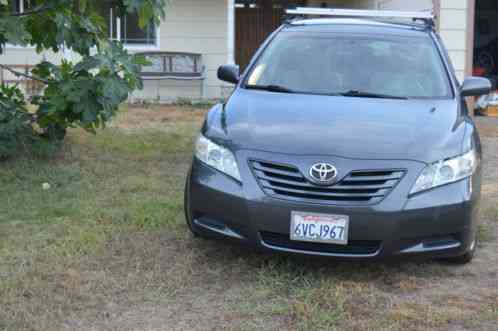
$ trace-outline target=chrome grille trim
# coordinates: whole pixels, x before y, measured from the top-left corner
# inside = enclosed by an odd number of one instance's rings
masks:
[[[351,172],[336,183],[330,186],[319,186],[314,184],[306,178],[296,166],[285,164],[275,163],[268,161],[250,160],[249,164],[258,183],[262,189],[267,195],[288,200],[296,200],[300,201],[305,200],[312,202],[326,203],[346,205],[350,204],[359,205],[366,205],[378,203],[384,199],[400,181],[407,171],[402,169],[356,170]]]

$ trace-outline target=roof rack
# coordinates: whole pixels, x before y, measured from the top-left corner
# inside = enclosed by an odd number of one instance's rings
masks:
[[[435,17],[431,11],[403,11],[381,10],[364,10],[342,9],[324,8],[302,7],[298,7],[294,9],[287,9],[286,14],[292,17],[313,15],[322,16],[347,17],[352,18],[375,18],[398,19],[410,19],[414,21],[420,20],[430,27],[434,27],[435,25],[434,21]]]

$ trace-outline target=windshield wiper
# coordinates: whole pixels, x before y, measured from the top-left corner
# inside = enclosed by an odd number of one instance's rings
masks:
[[[276,85],[245,85],[245,88],[250,89],[262,90],[271,92],[286,93],[294,93],[296,92],[284,86]]]
[[[383,94],[373,93],[364,91],[354,90],[349,90],[351,91],[344,92],[337,94],[339,95],[347,97],[361,97],[370,98],[389,99],[409,99],[406,97],[398,96]]]

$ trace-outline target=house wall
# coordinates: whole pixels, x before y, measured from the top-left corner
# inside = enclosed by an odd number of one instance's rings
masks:
[[[195,81],[175,81],[169,80],[159,81],[146,81],[144,90],[135,92],[132,97],[137,98],[155,99],[159,97],[162,101],[169,101],[180,97],[193,98],[218,98],[223,95],[224,84],[216,78],[217,67],[230,61],[228,46],[228,0],[171,0],[167,12],[166,17],[160,26],[160,32],[159,49],[163,51],[188,52],[199,53],[203,54],[203,61],[206,68],[206,78],[205,82]]]
[[[467,9],[468,0],[440,0],[440,9],[439,32],[447,48],[460,81],[463,81],[466,73],[466,62],[468,57],[472,58],[473,44],[468,48],[467,41],[468,36],[467,31],[468,26],[467,17]]]
[[[8,65],[33,65],[45,60],[57,63],[60,63],[60,60],[65,57],[68,58],[70,54],[62,52],[57,53],[49,52],[45,52],[42,54],[37,54],[34,48],[30,47],[20,47],[16,46],[6,45],[4,52],[0,57],[0,63]],[[3,78],[6,80],[18,80],[15,76],[7,71],[4,71],[3,74],[4,74]]]

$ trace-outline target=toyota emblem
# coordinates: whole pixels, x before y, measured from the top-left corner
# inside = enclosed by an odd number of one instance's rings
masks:
[[[325,184],[331,184],[337,176],[337,169],[332,165],[328,163],[317,163],[312,165],[310,169],[309,174],[311,178],[315,183],[324,185]]]

